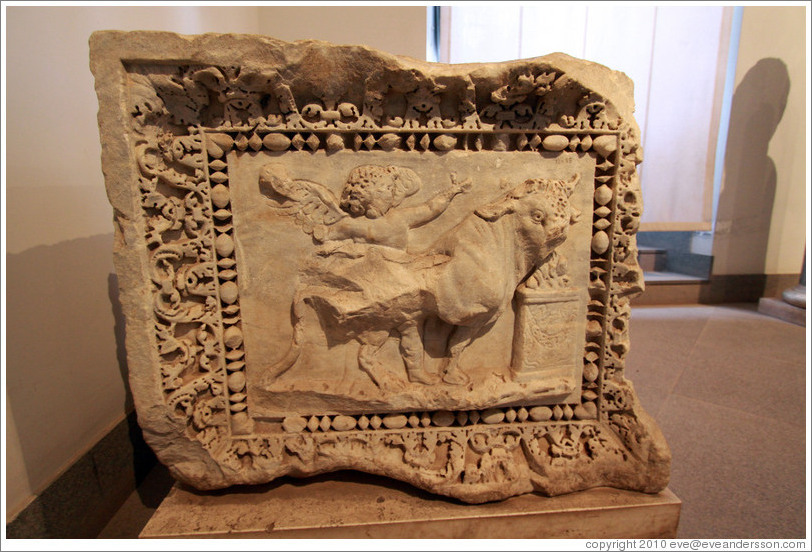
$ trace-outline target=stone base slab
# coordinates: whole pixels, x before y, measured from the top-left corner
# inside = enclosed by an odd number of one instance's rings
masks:
[[[682,502],[668,488],[654,495],[607,488],[599,488],[553,497],[528,494],[497,502],[473,505],[436,497],[395,481],[360,473],[340,472],[303,481],[285,477],[273,483],[255,487],[236,487],[225,491],[201,492],[176,484],[142,532],[140,538],[675,538]]]

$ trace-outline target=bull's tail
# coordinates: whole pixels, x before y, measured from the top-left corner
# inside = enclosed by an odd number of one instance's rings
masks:
[[[301,344],[294,338],[291,342],[290,346],[283,358],[278,361],[269,369],[268,378],[269,382],[277,378],[289,370],[297,361],[301,353],[302,348]]]
[[[296,362],[300,356],[304,339],[304,314],[305,302],[302,297],[298,296],[294,299],[291,310],[293,326],[293,334],[290,345],[288,350],[282,358],[271,366],[265,380],[271,382],[289,370]]]

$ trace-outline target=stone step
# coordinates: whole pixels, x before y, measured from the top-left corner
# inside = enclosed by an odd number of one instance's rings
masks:
[[[697,283],[706,282],[707,279],[691,275],[665,271],[653,271],[644,269],[644,280],[646,285],[655,284],[670,284],[677,283],[681,284],[688,283]]]
[[[644,272],[655,271],[661,271],[665,269],[667,262],[667,252],[665,249],[643,246],[638,246],[638,260],[640,265]]]

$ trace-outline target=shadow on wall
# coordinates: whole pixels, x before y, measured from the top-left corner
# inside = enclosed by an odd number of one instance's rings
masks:
[[[133,412],[127,419],[127,441],[132,445],[132,474],[136,491],[142,504],[150,508],[157,508],[166,493],[155,495],[156,489],[154,485],[149,488],[143,488],[141,484],[158,461],[153,451],[146,443],[134,412],[134,403],[129,382],[129,371],[127,360],[125,337],[126,333],[125,319],[119,297],[118,279],[116,273],[109,273],[108,278],[108,295],[115,323],[116,354],[120,373],[125,389],[125,412]],[[123,446],[118,442],[119,447]]]
[[[116,276],[112,273],[112,233],[36,247],[7,257],[7,397],[16,423],[23,462],[34,492],[59,476],[24,513],[28,520],[16,528],[27,537],[95,537],[90,528],[99,529],[110,515],[108,506],[124,498],[142,476],[151,451],[145,446],[133,416],[109,430],[133,407],[124,346],[124,319],[119,302]],[[66,473],[57,472],[72,462]],[[108,432],[98,443],[91,442]]]
[[[714,241],[714,272],[729,274],[763,274],[777,180],[776,166],[768,154],[769,143],[784,113],[790,88],[789,75],[785,64],[780,59],[766,58],[759,61],[748,71],[735,91],[732,101],[724,171],[724,185],[719,198]]]

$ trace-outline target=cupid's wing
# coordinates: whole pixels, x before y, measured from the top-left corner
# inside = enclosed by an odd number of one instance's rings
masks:
[[[337,200],[330,190],[320,184],[311,181],[298,179],[291,179],[282,165],[273,163],[264,166],[260,173],[259,184],[261,193],[270,200],[270,207],[275,213],[293,217],[296,223],[307,233],[319,239],[319,226],[325,226],[333,224],[348,215],[340,208]]]

